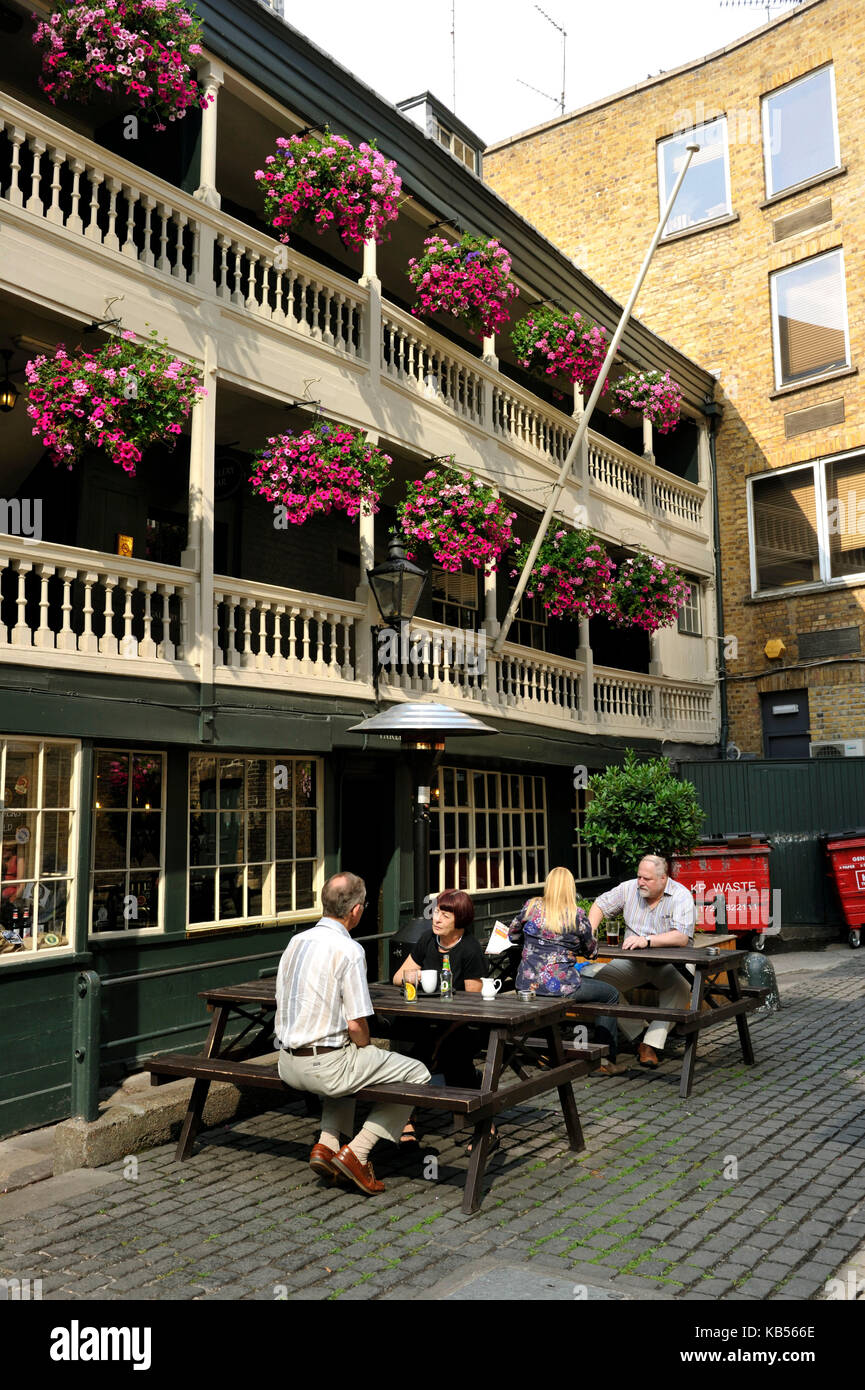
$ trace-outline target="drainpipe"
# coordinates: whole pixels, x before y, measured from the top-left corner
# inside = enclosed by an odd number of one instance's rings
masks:
[[[718,638],[718,665],[721,709],[720,760],[725,759],[729,733],[725,646],[725,634],[721,571],[720,532],[716,447],[716,432],[723,414],[721,405],[707,397],[703,409],[709,421],[709,452],[712,480],[716,602]]]

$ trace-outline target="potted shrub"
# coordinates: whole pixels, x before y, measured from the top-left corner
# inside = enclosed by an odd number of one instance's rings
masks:
[[[437,564],[449,572],[458,573],[466,563],[490,573],[495,572],[503,555],[520,542],[511,529],[516,516],[488,485],[453,466],[453,459],[449,458],[444,466],[427,472],[423,478],[409,484],[406,497],[397,511],[397,527],[410,543],[427,543]],[[408,559],[414,559],[414,554],[408,550]]]
[[[328,420],[315,422],[299,435],[284,434],[268,439],[267,448],[256,455],[256,463],[250,479],[253,491],[284,507],[285,524],[301,525],[315,514],[341,510],[354,519],[362,510],[366,514],[377,512],[381,492],[389,480],[392,459],[368,442],[364,434]]]
[[[408,277],[417,292],[418,302],[412,310],[416,314],[443,313],[459,319],[476,335],[492,335],[510,316],[508,305],[520,292],[511,279],[511,257],[498,241],[464,234],[456,245],[439,236],[428,237],[424,243],[425,250],[422,256],[409,260]]]
[[[533,567],[526,590],[526,596],[538,599],[551,617],[586,618],[608,613],[610,609],[610,587],[615,566],[602,545],[590,530],[548,530]],[[528,544],[516,550],[515,562],[518,567],[511,571],[512,579],[518,575],[520,561],[529,548]]]
[[[398,217],[398,200],[402,185],[395,162],[386,160],[374,143],[363,142],[356,148],[346,139],[326,130],[323,138],[312,134],[277,138],[277,154],[267,156],[264,169],[255,170],[255,178],[265,196],[266,217],[283,242],[288,243],[290,226],[311,226],[321,235],[332,225],[348,249],[359,250],[367,239],[380,243],[385,239],[387,224]]]
[[[611,416],[622,416],[631,412],[638,412],[650,421],[660,434],[667,433],[676,428],[681,416],[682,396],[681,389],[668,372],[648,371],[644,372],[627,372],[615,381],[608,382],[608,390],[612,399]]]
[[[510,337],[520,365],[536,375],[560,376],[578,385],[583,392],[593,386],[604,361],[609,345],[606,331],[575,310],[569,315],[544,304],[517,323]]]
[[[656,557],[641,552],[620,564],[612,589],[611,621],[618,627],[637,626],[650,634],[677,621],[678,612],[690,595],[690,587],[681,574],[673,565]]]
[[[138,104],[142,118],[155,121],[157,130],[165,130],[166,124],[183,118],[191,106],[206,106],[212,98],[204,95],[194,75],[195,60],[201,57],[201,23],[193,10],[176,0],[105,0],[95,8],[88,0],[61,0],[49,19],[38,24],[32,42],[43,49],[40,84],[53,104],[59,99],[87,103],[101,91]]]
[[[623,766],[611,766],[589,779],[588,787],[592,795],[585,814],[583,833],[587,843],[611,856],[614,872],[626,877],[634,877],[640,860],[646,853],[658,853],[667,856],[686,853],[699,843],[703,815],[692,783],[676,779],[664,758],[639,761],[633,749],[628,749]]]
[[[43,444],[50,451],[55,465],[65,463],[70,470],[87,448],[102,448],[128,473],[133,475],[146,447],[158,440],[172,448],[196,400],[206,394],[195,368],[176,357],[154,331],[147,340],[139,342],[135,333],[127,330],[94,353],[79,347],[71,357],[60,344],[52,357],[41,355],[27,363],[28,413],[34,421],[33,435],[41,435]]]

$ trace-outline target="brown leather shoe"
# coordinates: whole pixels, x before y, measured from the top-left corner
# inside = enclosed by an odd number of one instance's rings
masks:
[[[342,1176],[333,1165],[332,1161],[336,1151],[319,1142],[315,1144],[310,1153],[309,1166],[322,1177],[334,1179]]]
[[[627,1060],[615,1061],[603,1060],[598,1069],[600,1075],[609,1076],[622,1074],[630,1069],[631,1062]]]
[[[640,1043],[638,1051],[638,1060],[640,1065],[647,1068],[656,1069],[659,1065],[660,1060],[655,1050],[645,1043]]]
[[[385,1185],[375,1178],[372,1163],[361,1164],[350,1147],[347,1143],[333,1157],[333,1166],[352,1181],[363,1192],[367,1195],[375,1195],[385,1190]]]

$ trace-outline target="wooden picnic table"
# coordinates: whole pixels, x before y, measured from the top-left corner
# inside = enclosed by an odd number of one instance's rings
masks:
[[[735,1017],[743,1059],[748,1066],[755,1062],[747,1017],[747,1013],[759,1007],[767,991],[763,988],[742,986],[737,971],[749,952],[705,947],[669,947],[631,950],[604,942],[599,952],[607,961],[637,959],[641,964],[658,967],[668,964],[690,968],[693,972],[689,1007],[680,1009],[640,1004],[622,1004],[580,1003],[578,997],[572,1000],[567,1016],[586,1019],[608,1015],[625,1018],[672,1021],[675,1033],[686,1038],[679,1092],[680,1098],[687,1098],[691,1092],[699,1032]],[[722,985],[716,977],[725,974],[728,982]]]
[[[487,1001],[477,993],[458,992],[450,1001],[422,994],[412,1003],[403,998],[401,989],[389,984],[373,984],[369,989],[375,1013],[385,1017],[478,1025],[489,1030],[486,1058],[480,1089],[393,1083],[368,1085],[356,1094],[361,1101],[399,1101],[408,1105],[453,1112],[456,1123],[473,1125],[472,1151],[468,1163],[462,1211],[469,1214],[478,1210],[494,1117],[502,1111],[556,1089],[571,1150],[580,1152],[585,1146],[571,1082],[597,1067],[608,1049],[596,1046],[565,1051],[560,1030],[570,1001],[553,999],[521,1000],[513,993]],[[213,1015],[203,1054],[194,1056],[179,1053],[159,1055],[145,1064],[156,1084],[188,1076],[194,1082],[177,1149],[179,1162],[190,1156],[211,1081],[220,1079],[241,1087],[259,1087],[284,1095],[289,1092],[274,1065],[248,1060],[272,1052],[276,980],[272,978],[202,991],[199,995]],[[225,1041],[229,1021],[245,1021],[240,1033]],[[501,1085],[505,1068],[515,1073],[518,1081]],[[545,1066],[539,1070],[539,1046]]]

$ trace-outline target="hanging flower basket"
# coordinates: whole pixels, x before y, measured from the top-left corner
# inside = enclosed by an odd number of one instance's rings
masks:
[[[537,375],[563,376],[584,391],[593,386],[603,364],[609,345],[606,331],[575,310],[568,316],[548,306],[541,306],[518,322],[510,336],[520,365]]]
[[[611,415],[621,416],[633,411],[643,414],[661,434],[674,430],[681,417],[682,395],[681,389],[668,372],[651,371],[642,372],[629,372],[608,386],[612,402]]]
[[[413,311],[416,315],[440,313],[460,319],[476,336],[491,335],[511,317],[507,305],[520,294],[511,277],[511,256],[499,242],[465,234],[456,246],[439,236],[428,237],[423,244],[427,249],[422,255],[409,261],[408,277],[417,292],[418,302]]]
[[[332,225],[350,250],[360,249],[366,240],[384,241],[388,223],[398,217],[398,200],[402,185],[394,161],[387,161],[374,144],[362,143],[356,149],[349,141],[326,130],[323,138],[311,135],[277,138],[277,154],[267,156],[264,169],[255,170],[255,178],[265,196],[266,217],[283,242],[289,242],[288,228],[311,224],[320,235]]]
[[[618,627],[637,626],[650,634],[677,621],[678,612],[690,595],[690,588],[679,571],[673,565],[642,552],[620,564],[612,590],[612,621]]]
[[[194,11],[174,0],[105,0],[96,8],[86,0],[58,0],[57,10],[37,26],[32,42],[43,49],[40,84],[53,104],[59,99],[87,103],[100,91],[138,103],[143,119],[156,121],[156,130],[165,130],[166,124],[183,118],[190,106],[206,106],[212,98],[203,94],[194,74],[195,60],[201,57],[201,23]]]
[[[610,612],[610,584],[616,567],[591,530],[560,530],[548,532],[542,544],[530,576],[526,592],[528,597],[538,599],[551,617],[588,618]],[[518,549],[515,558],[518,567],[530,548],[526,542],[523,555]],[[511,571],[511,577],[516,578],[519,572],[518,568]]]
[[[146,446],[158,440],[172,447],[197,399],[206,394],[194,368],[178,359],[154,331],[146,341],[138,342],[133,331],[124,331],[94,354],[79,348],[71,357],[60,344],[53,357],[39,356],[27,363],[26,373],[29,386],[27,411],[35,423],[32,434],[42,436],[43,445],[50,450],[55,464],[66,463],[70,470],[87,448],[103,448],[128,474],[133,474]]]
[[[286,524],[301,525],[315,514],[341,510],[353,519],[362,511],[367,515],[377,513],[381,492],[389,480],[392,459],[369,443],[362,433],[327,420],[316,422],[300,435],[280,435],[267,440],[267,449],[256,455],[257,463],[250,479],[253,491],[284,507]]]
[[[457,573],[467,564],[491,573],[496,570],[504,553],[519,543],[512,530],[512,524],[516,517],[488,485],[455,467],[451,458],[450,465],[427,471],[422,479],[409,484],[407,496],[397,510],[397,525],[410,543],[430,545],[436,563],[448,572]],[[410,559],[415,559],[413,552],[407,552]]]

